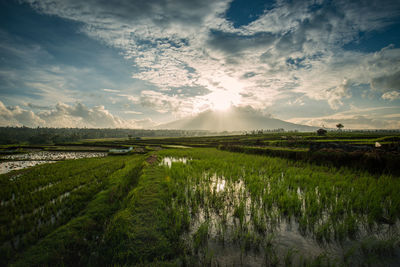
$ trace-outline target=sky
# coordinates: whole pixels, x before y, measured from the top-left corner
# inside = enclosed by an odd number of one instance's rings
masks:
[[[114,1],[92,0],[0,0],[0,126],[127,128],[147,128],[210,110],[226,110],[233,106],[242,107],[283,120],[304,125],[333,127],[340,122],[348,129],[400,129],[400,2],[387,0],[348,1],[170,0],[126,0]]]

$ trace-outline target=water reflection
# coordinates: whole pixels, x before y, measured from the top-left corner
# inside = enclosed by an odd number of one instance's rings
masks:
[[[79,159],[84,158],[103,157],[107,156],[107,153],[99,152],[62,152],[42,151],[37,152],[33,152],[24,154],[20,154],[6,155],[1,157],[2,160],[8,160],[6,161],[0,162],[0,174],[7,173],[14,170],[18,170],[46,163],[53,163],[60,160]]]
[[[1,162],[0,165],[0,174],[2,174],[10,172],[10,171],[22,169],[46,163],[54,163],[57,161],[9,161],[7,162]]]
[[[107,156],[107,153],[101,152],[57,152],[45,151],[41,151],[39,152],[34,152],[23,154],[18,154],[8,155],[1,157],[2,159],[11,160],[31,160],[35,161],[48,160],[60,160],[75,159],[86,158],[99,157],[103,157]]]
[[[190,160],[192,160],[185,157],[180,158],[170,157],[164,157],[161,162],[160,165],[167,166],[170,168],[171,168],[173,162],[183,162],[181,163],[185,164]]]

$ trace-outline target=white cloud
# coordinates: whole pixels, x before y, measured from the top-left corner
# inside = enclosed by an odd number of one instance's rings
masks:
[[[48,110],[36,112],[36,113],[30,110],[25,110],[18,106],[12,107],[6,107],[0,100],[0,126],[22,126],[35,127],[39,126],[44,127],[70,127],[115,128],[138,128],[155,126],[155,124],[151,119],[133,120],[124,120],[112,114],[102,106],[95,106],[90,108],[81,103],[77,103],[73,106],[63,103],[58,103],[55,107]]]
[[[192,1],[181,0],[119,1],[118,6],[112,2],[92,0],[87,1],[69,0],[26,0],[35,8],[41,12],[62,17],[83,23],[82,32],[109,45],[122,49],[125,58],[133,62],[138,69],[131,76],[154,85],[156,89],[144,89],[139,93],[131,95],[123,93],[117,95],[126,97],[131,101],[161,113],[172,113],[178,116],[200,111],[212,106],[216,95],[234,104],[249,105],[255,108],[265,108],[292,93],[327,102],[330,108],[336,110],[342,107],[344,99],[352,97],[349,89],[352,85],[369,84],[375,89],[386,91],[399,90],[400,49],[390,46],[375,53],[344,50],[343,45],[351,42],[358,43],[360,33],[381,30],[392,23],[400,14],[398,1],[334,1],[277,1],[275,5],[250,24],[237,29],[223,17],[231,1],[196,0]],[[168,89],[182,87],[188,90],[204,87],[211,91],[208,95],[198,97],[190,96],[196,94],[168,95]],[[102,89],[107,92],[119,93],[112,89]],[[42,90],[49,91],[42,86],[36,85]]]
[[[108,92],[115,93],[119,93],[120,91],[121,90],[109,89],[102,89],[103,91]]]
[[[171,112],[177,115],[189,113],[192,109],[192,101],[186,99],[182,100],[175,96],[169,96],[159,92],[148,90],[142,92],[139,99],[138,98],[138,103],[145,107],[151,108],[160,113],[164,113]]]
[[[135,120],[131,120],[127,121],[132,125],[135,125],[134,129],[135,128],[146,129],[150,129],[157,125],[151,118],[144,118],[146,119]]]
[[[139,115],[144,113],[142,112],[134,111],[128,110],[130,111],[124,111],[125,114],[132,114]]]
[[[3,126],[22,126],[35,127],[39,125],[44,125],[45,121],[41,119],[41,118],[31,111],[22,109],[18,106],[14,107],[6,107],[0,100],[0,125]]]
[[[319,127],[323,126],[330,128],[335,128],[336,123],[342,123],[346,129],[400,129],[400,109],[397,107],[388,107],[366,108],[362,109],[352,106],[348,111],[340,112],[327,116],[316,117],[308,118],[297,118],[289,119],[290,122],[302,124]]]
[[[396,91],[389,91],[391,92],[387,92],[382,95],[382,99],[393,101],[394,100],[400,99],[400,92]]]
[[[326,91],[327,95],[328,102],[331,107],[331,108],[336,109],[343,104],[341,101],[341,99],[345,97],[349,98],[350,97],[349,90],[349,81],[346,79],[342,82],[343,83],[335,88]]]

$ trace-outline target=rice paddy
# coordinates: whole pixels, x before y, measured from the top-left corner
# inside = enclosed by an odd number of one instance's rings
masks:
[[[71,160],[39,166],[0,175],[1,217],[1,265],[24,266],[28,265],[107,266],[114,265],[195,266],[396,266],[400,259],[400,178],[389,174],[374,174],[358,169],[315,165],[310,162],[224,151],[213,148],[183,148],[178,147],[152,151],[146,154]]]
[[[391,265],[395,266],[399,259],[399,217],[400,200],[396,193],[399,189],[399,180],[389,176],[376,177],[362,172],[356,173],[346,169],[332,169],[298,163],[282,159],[236,154],[207,149],[186,151],[163,151],[159,153],[165,157],[192,158],[187,164],[173,162],[166,171],[171,180],[173,191],[172,208],[188,216],[189,228],[181,237],[187,248],[186,255],[200,259],[201,265],[208,264],[217,266],[244,263],[252,265],[286,265],[290,262],[299,265],[317,262],[328,265],[343,264],[351,264],[362,265],[374,260],[378,263],[384,261],[386,266]],[[365,249],[366,244],[380,249]]]
[[[66,160],[86,158],[103,157],[107,156],[107,153],[101,152],[70,152],[72,151],[65,152],[35,151],[27,153],[21,154],[4,155],[0,157],[0,174],[6,173],[14,170],[18,170],[43,164],[48,163],[53,163],[62,160]]]

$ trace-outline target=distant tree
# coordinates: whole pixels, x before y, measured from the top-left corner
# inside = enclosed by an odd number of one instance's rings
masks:
[[[339,123],[335,126],[337,127],[339,131],[344,127],[344,125],[340,123]]]
[[[317,134],[320,136],[325,136],[327,132],[327,130],[321,128],[317,130]]]

